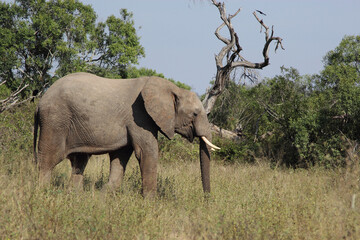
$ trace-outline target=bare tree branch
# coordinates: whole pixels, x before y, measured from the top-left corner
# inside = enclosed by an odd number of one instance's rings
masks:
[[[223,22],[215,31],[215,36],[225,44],[225,45],[215,57],[215,59],[217,70],[215,81],[212,87],[208,89],[203,102],[204,107],[208,115],[210,113],[218,96],[222,93],[229,78],[231,71],[238,67],[254,69],[261,69],[269,65],[269,46],[272,41],[276,41],[276,46],[275,50],[277,50],[279,46],[283,49],[282,40],[280,37],[274,37],[274,33],[273,26],[270,36],[269,33],[269,27],[257,17],[255,10],[253,14],[264,30],[265,28],[265,44],[262,53],[263,57],[263,61],[257,63],[248,61],[240,54],[242,50],[238,36],[233,27],[231,20],[239,13],[241,9],[239,9],[232,15],[227,15],[225,5],[224,3],[219,3],[215,0],[211,1],[219,10],[220,17]],[[229,31],[230,39],[220,35],[220,30],[226,26]],[[226,64],[224,67],[224,61]]]
[[[41,95],[43,91],[40,91],[35,95],[30,96],[20,101],[20,93],[24,90],[30,85],[28,84],[26,84],[21,87],[21,85],[19,86],[17,90],[11,93],[10,96],[4,99],[0,100],[0,113],[1,113],[14,107],[22,104],[26,102],[30,101],[35,98]],[[48,84],[45,84],[43,88],[44,90]]]
[[[262,101],[258,100],[257,101],[258,103],[263,106],[263,107],[266,112],[267,113],[277,121],[280,122],[281,120],[281,119],[275,110],[274,110],[267,104]]]
[[[24,80],[22,82],[16,90],[10,94],[10,96],[4,99],[0,100],[0,113],[11,108],[12,107],[18,104],[21,104],[23,101],[19,103],[18,102],[20,98],[19,95],[21,92],[29,86],[29,84],[27,84],[23,85]]]
[[[218,136],[229,139],[234,140],[241,140],[241,134],[238,134],[233,132],[219,127],[213,124],[211,124],[211,131],[218,135]]]
[[[28,83],[25,84],[25,77],[24,77],[16,90],[11,93],[8,97],[4,99],[0,99],[0,113],[1,113],[11,108],[19,105],[29,101],[33,99],[42,94],[43,91],[46,87],[47,87],[48,83],[45,83],[42,88],[44,89],[41,91],[37,92],[37,94],[36,95],[32,95],[20,101],[21,98],[20,95],[30,84]],[[32,80],[33,82],[33,79],[21,69],[17,69],[21,72],[28,78]],[[0,82],[0,86],[6,83],[6,81]]]
[[[5,80],[1,82],[0,85],[0,86],[6,83],[8,81]]]

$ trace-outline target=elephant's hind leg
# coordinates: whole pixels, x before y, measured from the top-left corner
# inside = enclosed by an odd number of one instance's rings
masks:
[[[83,173],[90,157],[89,154],[83,153],[76,153],[69,155],[68,159],[69,158],[70,159],[72,168],[72,174],[71,178],[73,186],[76,189],[82,189],[83,185]]]
[[[51,173],[54,167],[59,163],[65,158],[65,151],[64,142],[61,137],[52,138],[49,134],[44,134],[45,131],[41,132],[40,133],[39,143],[38,156],[39,180],[40,186],[50,185],[51,179]]]
[[[126,168],[126,166],[133,152],[133,150],[132,146],[127,146],[117,151],[113,152],[110,153],[110,169],[109,182],[105,185],[106,189],[113,190],[119,188],[122,182],[123,178]]]

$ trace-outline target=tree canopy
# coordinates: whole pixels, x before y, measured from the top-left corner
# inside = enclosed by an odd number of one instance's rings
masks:
[[[21,90],[22,97],[27,96],[34,90],[40,91],[49,86],[54,80],[71,72],[80,71],[92,72],[104,76],[124,76],[127,68],[132,64],[136,64],[139,58],[145,56],[144,49],[140,44],[134,25],[133,15],[125,9],[120,9],[119,16],[109,16],[105,22],[96,22],[97,18],[96,14],[92,7],[75,0],[15,0],[14,3],[8,3],[0,2],[0,84],[14,94]]]

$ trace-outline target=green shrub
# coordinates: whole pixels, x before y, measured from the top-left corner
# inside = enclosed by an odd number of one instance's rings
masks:
[[[5,164],[8,168],[8,173],[12,173],[16,172],[18,168],[18,164],[22,164],[22,161],[32,155],[33,150],[33,117],[35,109],[35,103],[27,103],[25,104],[14,108],[4,112],[0,114],[0,154],[4,162],[1,163],[1,166]]]
[[[218,146],[222,149],[218,150],[217,150],[212,153],[213,156],[216,160],[221,161],[225,163],[253,163],[254,159],[251,153],[253,149],[254,146],[250,146],[247,141],[235,141],[227,139],[223,139],[219,137],[214,137],[213,143]]]
[[[158,138],[159,146],[159,155],[160,161],[166,162],[185,161],[198,161],[199,157],[199,148],[198,139],[195,138],[193,143],[191,143],[176,133],[172,140],[169,140],[164,136],[161,133]]]

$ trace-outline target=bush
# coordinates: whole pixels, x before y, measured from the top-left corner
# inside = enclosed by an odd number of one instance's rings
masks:
[[[159,146],[159,157],[160,161],[166,162],[183,161],[195,161],[199,159],[199,148],[198,139],[195,138],[193,143],[191,143],[176,133],[175,136],[172,140],[168,140],[163,134],[159,134],[158,140]]]
[[[35,104],[29,102],[23,105],[4,112],[0,114],[0,151],[4,158],[7,164],[18,164],[18,159],[25,155],[27,156],[32,153],[33,133],[33,119],[35,108]]]
[[[254,145],[250,146],[249,142],[243,141],[239,141],[239,142],[227,139],[222,139],[219,137],[214,137],[213,143],[221,148],[221,149],[213,152],[213,156],[215,160],[223,162],[228,164],[239,163],[254,163],[254,158],[252,154],[252,153],[254,149]]]

